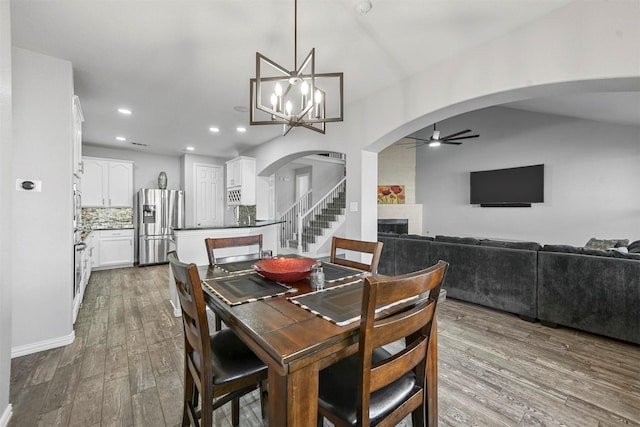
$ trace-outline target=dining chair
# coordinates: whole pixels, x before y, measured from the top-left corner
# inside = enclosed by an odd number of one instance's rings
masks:
[[[264,418],[266,391],[267,367],[229,328],[210,334],[203,292],[197,266],[180,262],[174,250],[167,255],[175,281],[181,305],[183,324],[185,361],[184,372],[184,404],[182,426],[193,426],[211,427],[213,422],[213,411],[228,402],[232,402],[232,426],[239,426],[239,398],[260,386],[262,414]]]
[[[377,272],[378,265],[383,246],[383,242],[372,242],[348,239],[333,236],[332,240],[330,262],[336,264],[342,265],[373,273]],[[371,254],[371,260],[369,264],[337,256],[338,250],[344,250],[348,251],[346,255],[353,253],[360,253]]]
[[[263,237],[261,233],[257,235],[223,238],[205,238],[205,244],[210,266],[234,262],[260,259],[262,252]],[[216,249],[235,248],[246,247],[246,253],[239,255],[221,257],[216,255]],[[222,326],[221,318],[214,314],[216,331],[221,330]]]
[[[260,259],[263,245],[263,237],[261,233],[257,235],[223,238],[206,238],[205,243],[209,260],[209,265],[223,264],[233,262],[255,259]],[[246,253],[240,255],[226,256],[224,257],[216,256],[215,249],[231,248],[234,247],[247,247]]]
[[[411,413],[413,426],[425,426],[427,418],[427,396],[426,379],[437,372],[427,372],[427,357],[438,298],[448,265],[445,261],[440,261],[435,265],[420,271],[399,276],[381,278],[365,277],[361,309],[358,352],[320,371],[319,382],[318,426],[322,426],[323,419],[327,417],[336,427],[351,426],[394,426]],[[397,341],[403,339],[404,343],[398,352],[389,352],[391,347],[398,347]]]

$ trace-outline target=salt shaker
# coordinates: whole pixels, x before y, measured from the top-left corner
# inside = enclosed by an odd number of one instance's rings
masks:
[[[312,289],[321,290],[324,288],[324,283],[325,277],[322,266],[318,263],[312,267],[310,278],[310,285]]]

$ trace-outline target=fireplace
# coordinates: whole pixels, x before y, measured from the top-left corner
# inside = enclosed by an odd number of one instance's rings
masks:
[[[408,234],[408,219],[378,219],[378,232],[388,232],[402,234]]]

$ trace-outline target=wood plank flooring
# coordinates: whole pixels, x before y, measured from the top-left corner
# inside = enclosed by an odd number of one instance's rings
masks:
[[[523,321],[515,316],[448,299],[439,307],[439,420],[441,426],[640,426],[640,346],[625,343],[564,328],[553,329]],[[182,334],[179,319],[174,318],[168,300],[167,265],[93,272],[75,327],[76,341],[69,346],[12,359],[11,398],[14,413],[8,426],[177,426],[181,423],[182,369]],[[243,398],[241,412],[241,426],[262,426],[258,396],[254,393]],[[230,409],[224,408],[215,412],[215,426],[230,426]],[[401,425],[410,426],[406,419]]]

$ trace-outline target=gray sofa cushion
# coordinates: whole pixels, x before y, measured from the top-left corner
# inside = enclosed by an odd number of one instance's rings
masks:
[[[434,240],[438,242],[453,243],[459,244],[476,245],[480,245],[480,240],[475,238],[465,237],[456,237],[452,236],[436,235]]]
[[[541,249],[541,245],[536,242],[528,242],[524,241],[520,242],[498,241],[496,240],[484,239],[486,240],[481,240],[480,245],[482,246],[499,247],[511,249],[516,249],[537,251]]]
[[[569,245],[544,245],[541,251],[550,252],[571,253],[580,254],[581,252],[581,248]]]
[[[431,240],[423,238],[399,238],[396,241],[395,255],[396,253],[395,266],[395,274],[397,275],[404,274],[420,270],[432,265],[429,261],[430,259],[429,255],[430,251]]]
[[[435,242],[430,242],[430,265],[441,259],[450,263],[443,286],[447,291],[447,297],[458,299],[517,314],[532,319],[536,319],[537,303],[537,251],[518,250],[496,247],[438,242],[437,237]]]
[[[378,266],[378,272],[379,274],[392,276],[396,274],[394,265],[396,256],[395,253],[395,244],[398,239],[398,234],[392,233],[378,233],[378,241],[382,242],[383,246]]]
[[[433,241],[434,239],[433,237],[429,236],[425,236],[414,234],[401,234],[399,237],[403,239],[409,239],[422,240],[426,240]]]
[[[542,321],[550,322],[586,331],[640,344],[640,261],[636,260],[566,253],[543,252],[538,252],[538,318]]]

